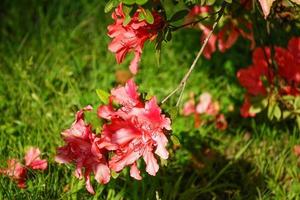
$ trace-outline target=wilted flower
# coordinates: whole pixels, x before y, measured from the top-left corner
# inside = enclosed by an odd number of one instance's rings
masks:
[[[3,174],[8,176],[12,179],[16,181],[19,188],[25,188],[26,186],[26,181],[28,170],[28,169],[35,170],[45,170],[47,167],[47,162],[45,159],[41,159],[40,156],[40,151],[38,148],[30,147],[26,153],[25,158],[24,156],[25,164],[25,165],[21,164],[17,159],[11,159],[7,161],[7,168],[3,169],[0,169],[0,174]]]

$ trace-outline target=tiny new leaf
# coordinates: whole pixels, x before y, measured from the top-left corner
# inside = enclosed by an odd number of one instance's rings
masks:
[[[110,94],[103,90],[99,89],[97,89],[96,92],[98,96],[102,103],[107,104],[109,103],[109,98]]]

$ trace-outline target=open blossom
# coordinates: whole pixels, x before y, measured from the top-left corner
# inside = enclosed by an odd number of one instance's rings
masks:
[[[25,188],[26,186],[26,181],[28,170],[28,169],[35,170],[45,170],[47,167],[47,162],[45,159],[41,159],[40,156],[41,152],[38,148],[30,147],[26,153],[25,158],[24,156],[25,164],[26,165],[24,165],[16,159],[11,159],[7,161],[7,168],[3,169],[0,169],[0,174],[3,174],[10,177],[12,179],[16,181],[19,188]]]
[[[136,74],[138,70],[138,63],[139,63],[144,45],[145,42],[149,40],[154,40],[157,35],[158,31],[164,26],[164,21],[162,17],[156,12],[152,12],[154,19],[153,24],[148,24],[145,20],[139,21],[139,13],[142,12],[142,8],[138,9],[132,17],[131,21],[126,25],[124,25],[125,15],[123,11],[123,7],[121,3],[115,10],[112,15],[113,20],[115,21],[114,24],[108,26],[108,36],[114,39],[110,43],[108,48],[112,52],[116,54],[116,61],[121,64],[128,52],[134,52],[134,57],[129,67],[130,71],[134,74]]]
[[[185,103],[183,108],[182,113],[184,116],[188,116],[193,114],[194,118],[195,128],[198,128],[200,125],[200,117],[198,116],[205,114],[214,117],[214,121],[216,125],[216,128],[220,130],[225,130],[227,127],[227,122],[224,115],[219,113],[220,109],[219,103],[217,101],[213,101],[212,98],[211,94],[207,92],[205,92],[201,94],[199,98],[199,102],[195,105],[194,95],[191,95],[189,100]]]
[[[62,132],[62,135],[66,144],[66,145],[57,149],[57,154],[55,160],[59,163],[73,163],[76,165],[75,176],[80,179],[85,178],[86,182],[86,188],[89,192],[93,194],[94,192],[93,188],[90,182],[90,174],[93,172],[95,175],[95,180],[99,183],[105,184],[109,182],[110,178],[110,171],[108,167],[107,162],[106,156],[107,151],[104,147],[100,148],[97,146],[95,146],[95,140],[101,143],[101,139],[96,137],[96,135],[92,132],[92,128],[90,124],[86,124],[84,120],[84,112],[92,110],[92,106],[88,106],[83,109],[77,112],[75,121],[70,128]]]
[[[269,47],[260,48],[256,48],[253,53],[252,61],[253,63],[249,68],[240,69],[237,73],[237,77],[240,83],[247,91],[245,98],[244,103],[240,111],[243,117],[252,117],[256,115],[249,112],[251,105],[251,97],[258,96],[264,96],[268,95],[267,87],[273,87],[274,85],[273,81],[275,74],[280,81],[279,90],[279,95],[291,95],[295,96],[300,95],[299,85],[300,83],[300,38],[295,37],[290,40],[288,44],[288,48],[276,47],[274,49],[274,60],[276,63],[278,68],[278,72],[269,66],[272,65],[271,55],[271,51]]]
[[[300,37],[296,38],[296,36],[289,40],[288,47],[287,49],[277,47],[276,49],[276,53],[275,58],[279,68],[279,75],[286,79],[287,81],[292,82],[299,84],[300,82]]]
[[[146,171],[151,175],[155,176],[159,168],[155,154],[164,159],[168,158],[169,154],[166,147],[168,140],[164,132],[171,130],[171,120],[163,114],[157,103],[156,97],[152,97],[149,101],[144,102],[140,99],[140,95],[137,91],[137,87],[132,79],[128,81],[124,87],[120,87],[112,90],[110,97],[111,101],[109,105],[103,105],[98,108],[98,117],[110,121],[103,126],[103,134],[107,144],[117,145],[117,147],[114,151],[114,154],[109,163],[111,169],[117,172],[121,171],[125,166],[130,166],[130,175],[134,178],[139,180],[142,179],[140,172],[137,166],[137,161],[142,157],[146,165]],[[120,108],[115,108],[112,104],[112,102],[119,104]]]

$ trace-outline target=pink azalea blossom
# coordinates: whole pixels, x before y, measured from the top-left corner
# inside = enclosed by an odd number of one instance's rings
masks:
[[[7,161],[7,168],[3,169],[0,169],[0,174],[3,174],[10,177],[12,179],[16,181],[19,188],[26,188],[26,181],[28,170],[28,169],[35,170],[45,170],[47,167],[47,161],[44,159],[43,161],[40,157],[40,151],[38,148],[30,147],[26,153],[25,158],[24,156],[25,164],[25,165],[21,164],[17,159],[11,159]]]
[[[107,150],[105,149],[106,145],[105,145],[100,148],[95,143],[96,141],[102,145],[102,138],[96,138],[96,135],[92,132],[92,128],[90,124],[86,124],[84,120],[84,111],[88,111],[92,110],[92,106],[88,106],[83,109],[77,112],[75,121],[70,128],[62,132],[62,135],[66,144],[66,145],[57,149],[57,154],[55,160],[59,163],[73,163],[76,165],[75,176],[80,179],[85,178],[86,184],[86,188],[90,193],[94,194],[93,188],[90,182],[90,176],[93,171],[95,176],[95,180],[99,183],[104,184],[108,183],[110,179],[110,170],[107,164]]]
[[[108,105],[100,106],[98,110],[98,116],[110,121],[103,126],[103,136],[108,144],[114,144],[118,147],[114,150],[114,154],[109,163],[111,169],[117,172],[121,171],[125,166],[130,166],[130,176],[138,180],[141,180],[140,172],[137,166],[137,161],[142,157],[146,164],[146,171],[151,175],[155,176],[159,168],[155,154],[166,160],[169,154],[166,148],[168,141],[164,131],[171,130],[170,126],[171,122],[161,111],[160,107],[157,104],[156,98],[154,97],[144,103],[141,100],[137,91],[137,87],[133,81],[134,80],[129,80],[125,86],[112,90],[110,99],[122,106],[118,108],[114,108],[111,103]]]
[[[190,115],[194,113],[195,113],[195,102],[193,98],[191,99],[190,99],[184,104],[183,111],[183,115],[186,116]]]
[[[121,3],[115,10],[112,15],[113,20],[115,21],[114,24],[108,26],[108,36],[114,39],[112,41],[109,45],[108,49],[112,52],[116,54],[116,59],[118,63],[122,63],[126,55],[130,52],[134,52],[134,57],[129,67],[130,71],[134,74],[136,74],[138,70],[138,63],[139,63],[144,45],[145,41],[152,40],[157,36],[158,31],[164,26],[164,21],[162,17],[156,12],[152,12],[154,19],[154,23],[152,24],[147,23],[145,20],[139,22],[139,13],[143,12],[142,8],[138,9],[132,18],[130,22],[126,25],[124,25],[125,15],[123,11],[123,7]]]
[[[36,170],[45,170],[47,167],[47,160],[43,159],[40,159],[40,155],[41,153],[39,149],[37,148],[32,147],[30,148],[29,148],[24,158],[25,160],[25,165],[30,168]]]

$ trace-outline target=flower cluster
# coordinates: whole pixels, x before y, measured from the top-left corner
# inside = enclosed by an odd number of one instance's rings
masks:
[[[194,118],[195,128],[198,128],[202,123],[200,117],[200,116],[206,114],[204,115],[212,116],[214,117],[214,121],[217,129],[221,130],[225,130],[227,127],[227,122],[223,114],[220,113],[220,107],[218,102],[212,100],[212,96],[209,93],[205,92],[200,95],[198,104],[196,106],[194,98],[194,94],[191,94],[190,98],[184,105],[182,113],[185,116],[194,115]]]
[[[169,154],[166,148],[168,141],[166,136],[166,132],[171,130],[171,120],[163,114],[157,103],[156,96],[147,101],[143,101],[138,93],[136,84],[131,78],[124,87],[119,87],[111,90],[108,104],[99,106],[97,111],[98,117],[104,121],[101,134],[94,134],[91,125],[84,122],[84,111],[88,111],[92,110],[91,106],[86,107],[77,113],[75,121],[71,127],[62,133],[66,145],[59,148],[57,152],[56,161],[60,163],[75,163],[76,167],[75,176],[82,179],[83,169],[84,169],[84,177],[86,181],[86,188],[91,193],[95,193],[90,182],[90,174],[93,172],[98,183],[105,184],[109,182],[111,170],[119,172],[129,165],[130,169],[130,176],[138,180],[142,180],[138,166],[138,160],[142,157],[146,165],[146,171],[151,175],[155,176],[159,168],[155,154],[163,159],[167,159]]]
[[[234,45],[239,37],[240,36],[251,41],[251,48],[253,49],[255,46],[255,42],[252,29],[252,24],[242,19],[228,19],[227,22],[220,30],[217,34],[212,34],[205,49],[204,48],[203,54],[205,58],[210,59],[212,55],[218,48],[220,52],[224,53],[226,51]],[[198,15],[206,14],[210,14],[212,10],[209,6],[201,6],[197,5],[192,8],[190,12],[186,18],[185,23],[189,23],[193,21]],[[201,44],[206,39],[211,31],[212,27],[211,26],[198,23],[197,26],[202,31],[201,40]],[[238,24],[245,24],[245,30],[239,27],[238,28]]]
[[[30,147],[26,153],[25,157],[24,158],[25,162],[25,166],[16,159],[11,159],[7,161],[7,168],[1,169],[0,170],[0,174],[6,175],[7,176],[16,181],[19,188],[25,188],[26,186],[26,180],[29,168],[31,170],[44,170],[47,168],[47,164],[48,165],[46,160],[40,158],[40,154],[41,154],[40,150],[38,148]]]
[[[280,95],[291,95],[296,96],[300,94],[299,86],[300,80],[300,38],[293,37],[289,42],[287,49],[280,47],[274,47],[274,59],[275,63],[272,63],[271,49],[268,47],[260,48],[256,48],[253,53],[252,60],[253,64],[247,68],[239,70],[237,74],[238,79],[240,83],[247,91],[244,103],[241,109],[241,115],[244,117],[252,117],[256,114],[249,112],[251,105],[251,98],[257,96],[266,96],[273,91],[275,86],[278,86],[278,90]]]
[[[114,39],[112,41],[109,45],[108,49],[112,52],[116,54],[116,61],[121,64],[128,52],[134,52],[134,57],[129,67],[130,71],[134,74],[136,74],[138,70],[138,64],[140,60],[145,41],[151,41],[155,39],[157,35],[158,31],[162,29],[165,23],[163,18],[156,12],[152,12],[154,20],[153,24],[149,24],[146,20],[139,20],[139,14],[144,11],[140,8],[135,12],[128,24],[124,25],[126,16],[124,15],[122,3],[114,10],[116,11],[112,13],[112,17],[115,22],[111,25],[108,26],[108,36]]]

